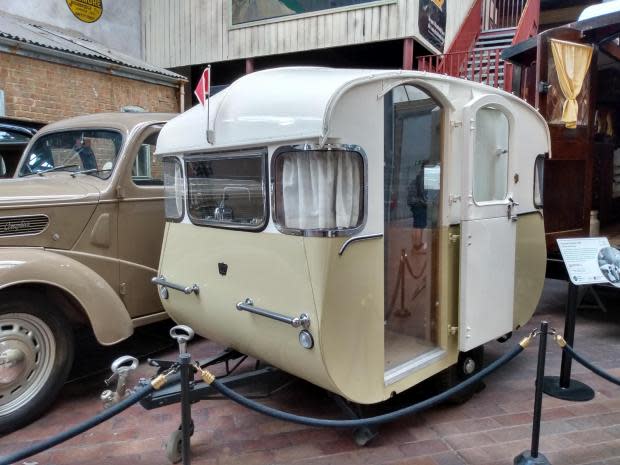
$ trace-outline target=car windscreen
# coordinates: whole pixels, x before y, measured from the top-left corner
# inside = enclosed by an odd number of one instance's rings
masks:
[[[110,176],[115,165],[122,142],[122,137],[120,133],[109,130],[74,130],[47,134],[36,140],[26,155],[19,172],[19,177],[37,173],[42,173],[52,171],[68,171],[84,173],[106,179]]]

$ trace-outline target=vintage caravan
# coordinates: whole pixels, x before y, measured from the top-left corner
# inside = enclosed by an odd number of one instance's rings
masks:
[[[280,68],[248,74],[211,99],[208,111],[199,105],[165,124],[156,147],[164,162],[167,221],[157,283],[164,307],[175,321],[191,326],[199,334],[268,363],[360,404],[378,403],[446,369],[463,378],[480,367],[480,345],[505,335],[529,320],[539,299],[545,271],[545,245],[540,198],[542,161],[550,149],[546,123],[534,109],[520,99],[487,86],[448,77],[417,72],[302,68]]]

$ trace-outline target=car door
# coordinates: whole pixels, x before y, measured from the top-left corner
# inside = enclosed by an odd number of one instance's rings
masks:
[[[133,145],[133,159],[129,160],[132,168],[126,167],[119,191],[119,209],[118,228],[120,275],[120,294],[132,318],[142,317],[163,311],[155,287],[150,281],[152,277],[156,276],[164,229],[164,197],[162,163],[154,154],[157,140],[161,125],[153,125],[144,130]]]

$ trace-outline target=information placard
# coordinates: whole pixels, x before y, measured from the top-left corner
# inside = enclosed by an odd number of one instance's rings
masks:
[[[610,246],[607,238],[603,237],[590,238],[558,239],[557,242],[568,272],[571,282],[576,285],[597,284],[606,284],[610,283],[620,288],[620,251]]]

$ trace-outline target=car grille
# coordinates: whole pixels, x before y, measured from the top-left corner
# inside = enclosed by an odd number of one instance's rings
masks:
[[[45,230],[49,222],[49,218],[44,215],[33,215],[31,216],[5,217],[0,217],[0,237],[20,235],[33,235],[38,234]]]

